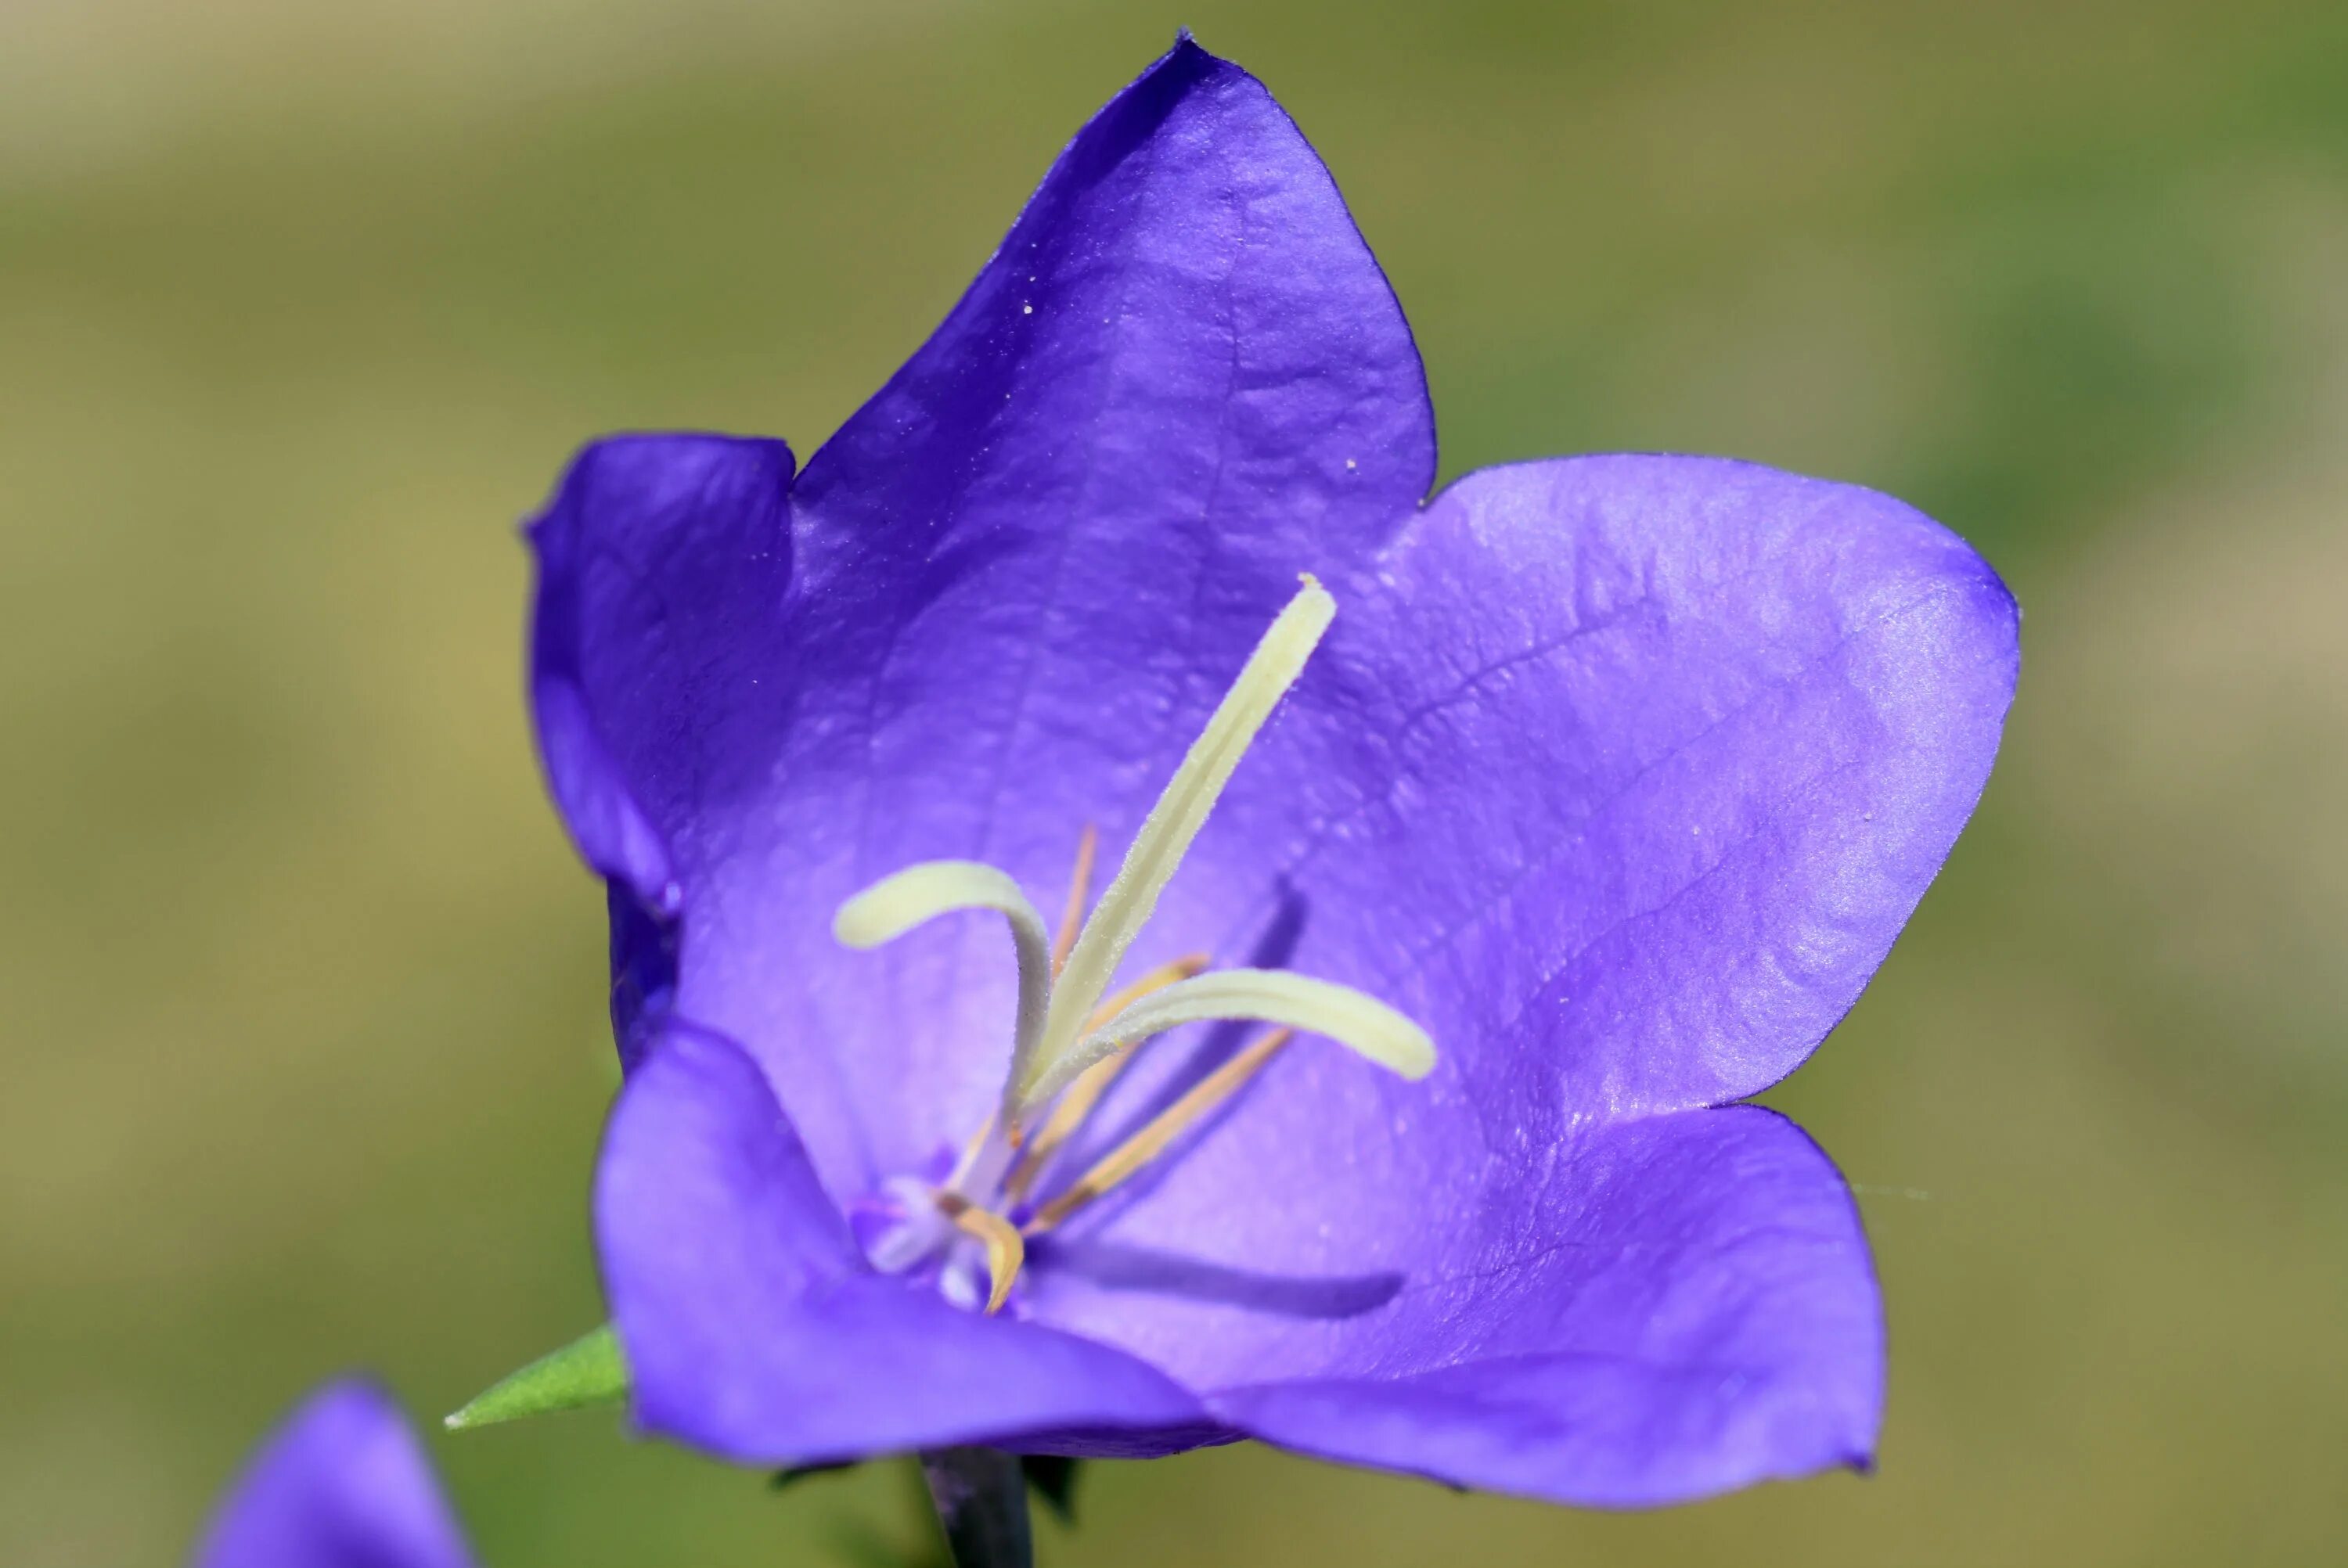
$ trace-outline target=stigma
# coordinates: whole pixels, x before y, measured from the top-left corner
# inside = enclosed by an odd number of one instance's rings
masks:
[[[1424,1078],[1435,1063],[1434,1043],[1417,1024],[1365,992],[1282,970],[1213,968],[1202,953],[1167,959],[1112,993],[1108,989],[1247,750],[1300,674],[1334,617],[1335,602],[1311,575],[1270,627],[1144,820],[1109,885],[1086,913],[1098,841],[1092,827],[1081,833],[1066,907],[1055,932],[1014,877],[983,862],[951,860],[916,864],[849,898],[835,915],[834,936],[850,948],[873,948],[944,914],[979,910],[1002,916],[1010,929],[1019,979],[1010,1066],[997,1105],[942,1184],[897,1177],[884,1186],[886,1216],[866,1250],[876,1269],[900,1273],[935,1264],[948,1296],[979,1306],[972,1271],[985,1270],[984,1310],[1002,1310],[1024,1265],[1025,1241],[1054,1228],[1164,1153],[1189,1128],[1262,1071],[1299,1033],[1324,1037],[1407,1079]],[[1206,1020],[1260,1022],[1274,1026],[1196,1084],[1136,1133],[1070,1180],[1057,1181],[1053,1160],[1141,1046],[1176,1027]]]

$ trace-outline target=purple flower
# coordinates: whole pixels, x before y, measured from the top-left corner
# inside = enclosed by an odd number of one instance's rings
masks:
[[[541,562],[531,690],[551,787],[584,857],[609,880],[615,1026],[629,1074],[602,1154],[594,1208],[603,1274],[642,1426],[741,1461],[784,1465],[968,1442],[1058,1455],[1151,1455],[1251,1436],[1307,1453],[1575,1503],[1655,1504],[1869,1458],[1882,1399],[1881,1310],[1858,1214],[1838,1173],[1796,1126],[1742,1100],[1792,1071],[1853,1003],[1950,849],[1986,780],[2017,670],[2015,606],[1962,541],[1884,496],[1724,460],[1623,455],[1480,471],[1435,496],[1432,415],[1409,329],[1324,169],[1260,83],[1184,39],[1077,135],[971,290],[916,355],[798,473],[781,443],[692,436],[615,437],[585,451],[531,532]],[[1096,833],[1125,862],[1070,956],[1036,907],[1084,909]],[[1154,990],[1111,1019],[1110,976]]]
[[[221,1506],[192,1561],[196,1568],[470,1568],[474,1561],[417,1438],[388,1397],[369,1381],[347,1379],[326,1385],[305,1400],[254,1457]]]

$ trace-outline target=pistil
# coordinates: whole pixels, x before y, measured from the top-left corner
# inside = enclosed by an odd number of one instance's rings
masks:
[[[1041,917],[1014,878],[997,868],[976,861],[922,862],[893,874],[849,899],[834,915],[834,938],[851,948],[867,949],[880,946],[942,915],[963,910],[990,910],[1005,916],[1013,937],[1018,968],[1019,991],[1014,1056],[1034,1051],[1047,1017],[1054,966],[1051,947]]]
[[[1080,1126],[1133,1056],[1138,1042],[1133,1042],[1082,1071],[1060,1097],[1042,1128],[1024,1145],[1019,1159],[1004,1179],[1004,1192],[1014,1199],[1024,1197],[1053,1153]],[[1106,1025],[1135,1001],[1205,970],[1210,959],[1201,952],[1163,965],[1113,995],[1100,1006],[1088,1024],[1093,1030]]]
[[[1077,1043],[1096,1005],[1254,737],[1299,675],[1334,617],[1334,600],[1309,573],[1301,589],[1275,619],[1145,819],[1112,882],[1084,925],[1054,988],[1042,1035],[1029,1048],[1015,1052],[1005,1100],[1014,1115],[1045,1097],[1037,1090],[1061,1056]]]
[[[1240,968],[1208,972],[1159,989],[1121,1009],[1056,1058],[1036,1085],[1035,1099],[1045,1102],[1090,1066],[1159,1033],[1190,1022],[1253,1020],[1310,1030],[1335,1040],[1406,1079],[1416,1080],[1433,1070],[1433,1042],[1415,1022],[1382,1002],[1351,988],[1283,971]]]
[[[1362,991],[1284,971],[1246,968],[1211,971],[1202,953],[1163,963],[1104,999],[1104,992],[1248,747],[1303,667],[1334,615],[1334,600],[1311,576],[1265,634],[1139,828],[1107,890],[1085,914],[1099,845],[1095,828],[1083,829],[1063,916],[1051,932],[1027,896],[1007,874],[975,861],[924,862],[883,879],[844,903],[833,922],[838,939],[855,948],[877,947],[942,914],[977,909],[1003,915],[1010,928],[1020,977],[1010,1074],[999,1101],[942,1186],[899,1178],[888,1184],[901,1219],[872,1247],[874,1267],[900,1273],[948,1248],[957,1232],[984,1246],[991,1280],[986,1311],[1003,1307],[1025,1260],[1025,1237],[1045,1233],[1146,1165],[1259,1073],[1299,1030],[1324,1035],[1406,1078],[1424,1077],[1435,1061],[1432,1042],[1412,1020]],[[1038,1184],[1052,1157],[1082,1125],[1144,1040],[1192,1021],[1252,1020],[1280,1026],[1249,1044],[1038,1208],[1021,1231],[1004,1215]]]

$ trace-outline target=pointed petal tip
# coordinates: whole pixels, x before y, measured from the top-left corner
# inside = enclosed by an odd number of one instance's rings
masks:
[[[1186,68],[1193,74],[1201,75],[1231,64],[1200,45],[1189,26],[1179,26],[1172,46],[1143,75],[1150,77],[1170,68]]]

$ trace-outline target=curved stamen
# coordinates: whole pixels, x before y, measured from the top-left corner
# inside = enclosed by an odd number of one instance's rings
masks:
[[[1241,968],[1203,974],[1164,988],[1135,1002],[1048,1064],[1014,1112],[1045,1102],[1086,1068],[1133,1042],[1191,1021],[1255,1020],[1324,1035],[1407,1079],[1423,1078],[1435,1065],[1434,1046],[1426,1032],[1406,1017],[1366,994],[1343,986],[1282,971]]]
[[[1063,1058],[1078,1044],[1090,1014],[1251,741],[1302,671],[1334,616],[1334,600],[1309,573],[1302,588],[1269,629],[1137,833],[1117,876],[1083,927],[1055,988],[1040,1040],[1016,1054],[1004,1102],[1011,1107],[1032,1106],[1046,1096],[1038,1091],[1049,1075],[1055,1089],[1067,1082],[1075,1070],[1061,1071]]]
[[[893,874],[850,897],[838,909],[833,925],[834,938],[850,948],[866,949],[880,946],[942,915],[971,909],[993,910],[1006,917],[1018,957],[1018,999],[1014,1056],[1014,1064],[1031,1054],[1045,1023],[1052,987],[1051,944],[1043,918],[1014,879],[997,868],[978,862],[949,860],[921,863]]]
[[[984,1311],[992,1315],[1001,1309],[1024,1263],[1025,1243],[1021,1232],[997,1214],[953,1194],[942,1194],[939,1205],[959,1229],[981,1241],[986,1249],[990,1277],[989,1296]]]

